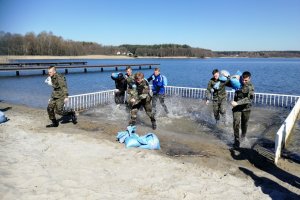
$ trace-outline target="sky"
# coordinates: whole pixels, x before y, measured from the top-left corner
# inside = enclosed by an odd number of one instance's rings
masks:
[[[0,31],[20,34],[24,35],[29,32],[39,33],[43,31],[50,32],[67,40],[94,42],[104,45],[139,44],[143,45],[164,44],[186,44],[190,46],[208,49],[215,51],[243,51],[300,50],[300,0],[0,0]]]

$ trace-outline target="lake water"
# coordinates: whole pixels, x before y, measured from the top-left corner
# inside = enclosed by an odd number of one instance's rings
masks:
[[[255,92],[274,93],[283,94],[300,95],[299,79],[300,77],[300,59],[268,58],[263,59],[243,58],[221,58],[219,59],[148,59],[112,60],[108,59],[100,60],[79,60],[82,61],[87,61],[88,65],[105,64],[122,64],[155,63],[160,63],[161,73],[167,76],[169,85],[191,87],[206,88],[208,81],[212,75],[211,73],[214,68],[225,69],[234,75],[237,70],[244,71],[249,70],[252,74],[252,81],[255,87]],[[21,76],[16,77],[14,72],[4,72],[0,73],[0,99],[14,103],[23,104],[35,107],[45,107],[52,89],[44,83],[46,76],[41,76],[41,71],[21,72]],[[71,73],[74,72],[83,72],[83,69],[72,69],[66,76],[70,95],[92,92],[114,88],[114,83],[111,79],[110,76],[113,71],[112,69],[104,69],[104,72],[97,71],[86,73]],[[147,77],[153,73],[153,69],[146,69],[142,71]],[[27,62],[33,62],[32,59]],[[46,62],[52,60],[43,60]]]

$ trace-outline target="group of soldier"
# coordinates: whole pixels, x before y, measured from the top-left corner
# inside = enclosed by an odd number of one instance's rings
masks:
[[[232,106],[233,118],[234,142],[233,147],[238,149],[241,141],[246,137],[248,122],[251,110],[251,102],[254,96],[254,88],[251,82],[251,73],[247,71],[243,72],[238,78],[237,86],[233,86],[234,83],[229,74],[224,73],[220,73],[218,69],[214,69],[212,73],[213,76],[208,83],[206,94],[206,104],[212,101],[214,117],[217,125],[220,124],[221,118],[222,117],[224,123],[226,123],[226,116],[225,118],[227,97],[225,87],[227,86],[235,89],[234,99],[231,103]],[[136,125],[138,111],[143,107],[151,122],[153,131],[157,128],[156,119],[156,104],[158,99],[167,114],[169,112],[167,107],[164,102],[165,96],[165,91],[164,76],[161,75],[159,67],[154,69],[154,73],[146,80],[142,72],[138,72],[133,75],[131,67],[127,67],[125,76],[121,73],[113,73],[111,78],[115,81],[116,86],[115,97],[116,104],[120,104],[125,103],[130,112],[130,118],[129,125]],[[74,110],[64,107],[64,105],[68,100],[68,95],[67,84],[64,76],[56,72],[55,67],[49,67],[48,72],[50,79],[48,84],[52,85],[53,89],[51,97],[47,108],[49,119],[53,122],[45,127],[58,127],[59,123],[55,116],[55,112],[60,115],[69,117],[75,125],[77,122],[77,118]],[[150,89],[149,82],[152,81],[152,89]],[[239,132],[240,126],[242,131],[240,136]],[[125,100],[125,94],[127,94],[127,98]]]
[[[137,114],[140,109],[143,108],[151,121],[153,131],[157,128],[156,119],[155,120],[156,110],[156,103],[158,99],[167,114],[168,110],[164,102],[165,95],[164,78],[160,73],[160,68],[155,68],[153,74],[146,80],[142,72],[138,72],[133,75],[131,67],[130,66],[126,68],[126,72],[125,76],[120,73],[113,73],[111,77],[115,82],[116,87],[115,96],[115,102],[118,104],[125,103],[130,111],[130,118],[129,125],[135,125],[137,118]],[[150,89],[149,82],[152,81],[152,90]],[[125,101],[125,91],[127,91],[127,98]]]
[[[251,108],[252,104],[251,103],[254,97],[254,87],[251,81],[251,73],[247,71],[244,72],[240,75],[234,75],[238,77],[232,77],[232,80],[228,73],[220,73],[218,69],[214,69],[212,73],[213,76],[208,83],[206,94],[206,104],[208,104],[211,98],[213,106],[213,111],[216,122],[216,124],[220,124],[220,116],[222,116],[224,124],[226,121],[226,110],[227,94],[225,88],[226,86],[231,87],[235,90],[234,99],[231,103],[233,116],[233,123],[234,139],[233,148],[239,148],[241,143],[245,138],[247,132],[248,122],[250,116]],[[239,131],[241,126],[241,138]]]

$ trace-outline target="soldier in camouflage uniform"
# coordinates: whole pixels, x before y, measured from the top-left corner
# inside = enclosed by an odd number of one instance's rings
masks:
[[[229,81],[230,80],[223,76],[221,78],[218,69],[214,69],[212,73],[214,75],[213,76],[208,83],[207,89],[206,92],[206,102],[207,106],[209,104],[209,100],[212,99],[213,105],[213,111],[216,122],[217,124],[220,119],[220,114],[222,115],[224,119],[224,124],[225,122],[226,105],[227,99],[227,94],[225,88],[225,86],[229,86]]]
[[[254,87],[252,83],[250,81],[251,77],[251,73],[247,71],[245,71],[242,75],[242,79],[241,88],[236,90],[235,92],[234,101],[230,102],[233,107],[232,112],[233,110],[233,121],[234,139],[234,143],[233,147],[235,148],[239,148],[240,144],[239,129],[241,123],[241,128],[242,132],[241,135],[242,141],[245,137],[247,132],[248,121],[250,116],[251,108],[252,104],[251,103],[254,96]]]
[[[49,118],[52,122],[53,123],[46,126],[47,128],[54,127],[58,127],[59,123],[56,119],[55,113],[56,113],[63,116],[70,116],[74,125],[75,124],[77,123],[76,112],[70,109],[64,109],[64,105],[68,100],[68,92],[67,87],[66,80],[64,76],[56,72],[56,67],[52,66],[48,68],[48,73],[51,78],[51,81],[53,89],[51,96],[51,98],[48,103],[47,111],[49,116]]]
[[[125,77],[127,84],[127,97],[126,104],[128,109],[131,109],[132,105],[132,102],[131,104],[130,100],[132,97],[133,85],[135,85],[135,82],[134,77],[132,73],[132,70],[130,66],[129,66],[127,67],[126,68],[126,72]]]
[[[129,123],[131,125],[135,125],[137,116],[138,109],[139,110],[142,106],[145,110],[147,115],[150,117],[152,125],[153,130],[157,129],[156,128],[156,121],[153,113],[152,112],[151,97],[149,93],[150,91],[149,83],[144,78],[144,74],[140,72],[137,72],[134,77],[135,79],[134,85],[132,85],[131,96],[129,100],[132,106],[130,113],[131,115],[131,119]]]

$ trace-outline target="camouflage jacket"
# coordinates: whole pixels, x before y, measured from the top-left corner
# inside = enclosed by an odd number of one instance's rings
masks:
[[[250,110],[250,109],[252,105],[252,101],[254,97],[254,87],[252,83],[250,82],[247,84],[242,85],[242,88],[236,91],[235,92],[234,99],[237,103],[238,105],[233,109],[245,111]]]
[[[151,101],[151,98],[149,93],[150,91],[150,89],[148,81],[144,79],[139,85],[136,81],[135,84],[133,86],[132,93],[131,91],[132,96],[135,100],[135,104],[136,104],[144,100],[145,101]]]
[[[212,77],[208,83],[208,84],[206,92],[206,100],[210,100],[212,95],[212,100],[214,101],[226,99],[227,95],[225,88],[225,86],[229,86],[230,82],[230,80],[224,81],[216,80],[213,78]]]
[[[55,99],[60,98],[67,98],[68,96],[68,92],[66,80],[64,76],[60,74],[56,73],[51,78],[52,85],[53,89],[51,97]]]
[[[127,85],[127,92],[130,96],[131,95],[133,87],[131,87],[135,84],[134,77],[133,75],[129,76],[126,74],[125,73],[125,77]]]

